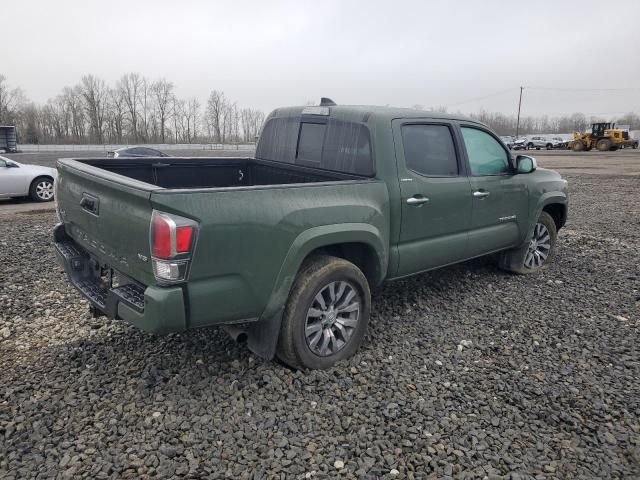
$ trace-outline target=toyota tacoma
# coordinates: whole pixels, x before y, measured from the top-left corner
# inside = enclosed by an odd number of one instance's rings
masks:
[[[127,158],[63,159],[58,162],[57,204],[60,221],[53,232],[57,254],[71,283],[89,300],[93,313],[127,321],[148,332],[165,333],[221,324],[235,337],[243,337],[254,352],[267,359],[275,356],[295,368],[326,368],[354,353],[362,341],[370,318],[371,289],[383,282],[413,275],[496,252],[500,268],[524,275],[547,267],[554,257],[557,233],[567,220],[567,182],[554,171],[538,168],[533,157],[512,154],[487,126],[462,116],[388,107],[340,106],[325,98],[319,106],[279,108],[267,117],[253,158]]]

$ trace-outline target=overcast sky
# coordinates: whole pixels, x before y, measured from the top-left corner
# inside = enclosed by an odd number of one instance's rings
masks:
[[[178,95],[205,100],[212,89],[222,90],[242,106],[252,106],[268,111],[280,105],[302,104],[326,95],[343,104],[448,106],[450,111],[474,112],[483,109],[515,114],[520,86],[564,88],[638,88],[630,91],[574,91],[525,89],[522,114],[561,114],[581,111],[591,115],[640,111],[640,1],[511,1],[322,1],[58,0],[14,0],[2,2],[0,34],[3,40],[0,69],[12,86],[20,86],[29,98],[41,103],[57,95],[64,86],[78,83],[82,75],[92,73],[112,84],[126,72],[138,72],[152,79],[163,77],[175,83]]]

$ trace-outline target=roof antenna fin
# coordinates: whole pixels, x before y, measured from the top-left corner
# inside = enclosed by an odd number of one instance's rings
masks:
[[[327,97],[321,97],[320,106],[335,106],[337,105],[334,101]]]

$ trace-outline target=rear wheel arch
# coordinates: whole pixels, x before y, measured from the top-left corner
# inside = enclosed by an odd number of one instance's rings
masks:
[[[373,225],[359,224],[351,224],[351,228],[345,231],[346,225],[334,225],[315,227],[302,233],[295,239],[283,261],[268,301],[260,317],[260,321],[253,323],[246,330],[249,348],[261,357],[271,359],[276,351],[283,315],[297,279],[304,266],[317,258],[326,258],[329,252],[337,253],[339,258],[349,261],[361,271],[370,286],[379,285],[386,274],[388,259],[382,238]]]
[[[286,302],[296,277],[305,261],[309,258],[320,254],[336,256],[351,262],[361,270],[372,287],[380,284],[386,275],[388,263],[388,252],[385,248],[385,241],[380,233],[372,224],[338,224],[316,227],[312,228],[301,233],[293,242],[284,260],[267,305],[261,317],[267,317],[276,313]]]
[[[374,286],[380,283],[380,279],[382,275],[380,260],[373,246],[365,242],[347,242],[345,243],[340,243],[323,246],[311,251],[303,261],[315,255],[328,255],[340,258],[350,262],[360,269],[366,277],[369,284]]]

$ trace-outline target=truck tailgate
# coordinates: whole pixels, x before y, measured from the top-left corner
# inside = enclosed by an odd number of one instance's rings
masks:
[[[149,199],[152,190],[157,187],[71,160],[61,160],[58,165],[59,171],[57,190],[57,199],[60,215],[67,234],[102,263],[146,285],[152,283],[154,279],[150,259],[149,230],[152,211]]]

